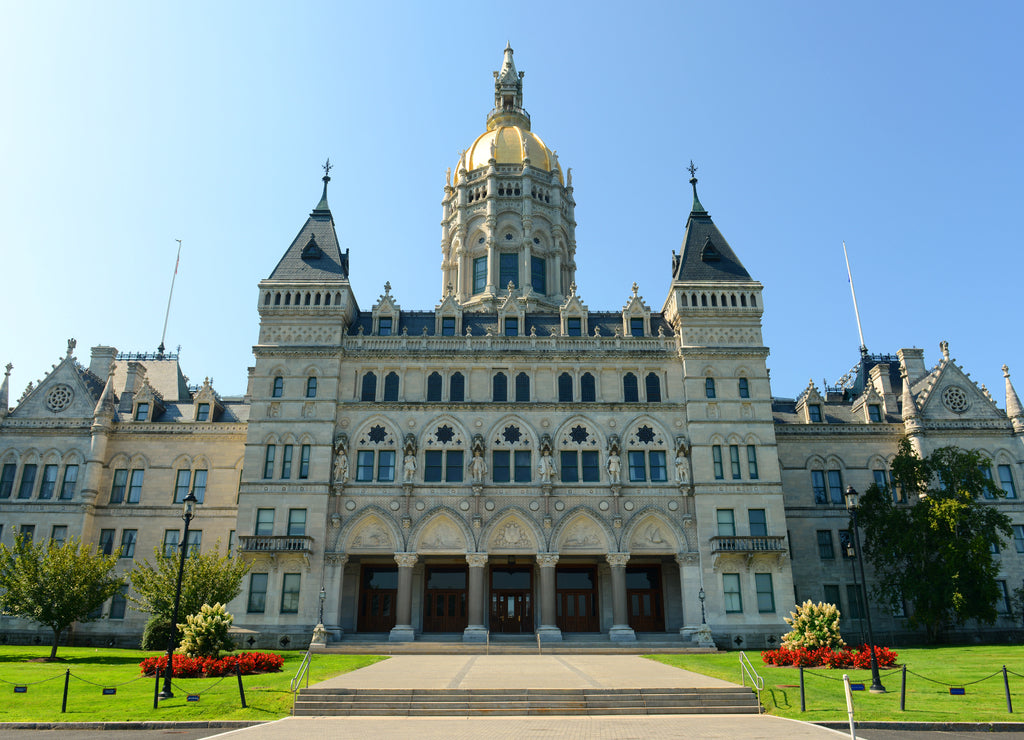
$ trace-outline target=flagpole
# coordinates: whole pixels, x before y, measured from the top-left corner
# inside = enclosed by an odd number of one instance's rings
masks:
[[[855,314],[860,340],[860,350],[862,354],[866,354],[867,350],[862,329],[858,306],[848,256],[845,240],[842,241],[844,256],[848,273],[848,279],[850,284]]]
[[[182,240],[176,239],[178,246],[176,261],[170,289],[164,324],[160,343],[158,347],[158,354],[161,358],[164,353],[165,347],[164,343],[169,316],[172,296],[180,259],[180,255]]]

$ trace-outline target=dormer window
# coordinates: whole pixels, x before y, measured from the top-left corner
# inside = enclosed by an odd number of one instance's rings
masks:
[[[713,244],[709,239],[705,244],[701,252],[701,259],[705,262],[711,262],[720,260],[720,255],[719,253]]]
[[[872,422],[882,422],[881,408],[879,404],[869,404],[868,406],[869,420]]]
[[[136,408],[135,419],[137,421],[148,421],[150,408],[149,403],[139,403]]]
[[[455,336],[456,322],[455,317],[442,317],[441,332],[441,336]]]
[[[644,321],[643,317],[630,317],[630,334],[634,337],[644,337]]]
[[[504,320],[504,335],[513,337],[519,335],[518,322],[518,317],[506,317]]]
[[[808,415],[811,422],[819,423],[822,422],[822,415],[821,406],[818,404],[809,404],[807,407],[808,411]]]
[[[578,337],[582,336],[582,317],[567,317],[567,336]]]
[[[197,405],[196,420],[203,422],[208,421],[210,416],[210,403],[201,403]]]
[[[309,241],[302,251],[301,258],[305,260],[319,259],[323,254],[316,241],[314,236],[311,236]]]
[[[393,322],[391,317],[381,317],[379,320],[378,332],[379,336],[388,336],[392,335],[392,328]]]

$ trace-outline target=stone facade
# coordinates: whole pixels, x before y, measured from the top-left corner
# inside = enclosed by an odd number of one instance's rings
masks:
[[[208,382],[190,387],[173,355],[124,355],[109,347],[94,347],[88,368],[76,362],[72,340],[64,359],[10,410],[6,377],[0,393],[0,539],[9,544],[19,530],[59,538],[75,536],[121,554],[124,569],[157,547],[173,551],[181,525],[179,501],[193,487],[201,499],[192,546],[228,548],[253,564],[242,593],[230,606],[238,626],[254,631],[253,644],[284,645],[306,642],[320,621],[332,641],[354,634],[410,640],[436,633],[461,633],[466,641],[483,641],[489,632],[536,634],[549,642],[570,633],[596,633],[621,642],[650,631],[697,643],[710,631],[720,645],[761,647],[781,634],[794,600],[827,598],[841,603],[848,633],[860,629],[851,572],[839,543],[849,519],[838,497],[847,484],[863,489],[884,477],[903,435],[924,453],[948,444],[985,451],[1008,497],[994,502],[1023,524],[1001,558],[1009,590],[1023,581],[1024,514],[1017,495],[1022,483],[1024,416],[1007,374],[1006,412],[948,356],[927,371],[921,350],[901,350],[898,357],[864,356],[838,388],[809,388],[796,400],[772,398],[761,331],[762,286],[750,276],[693,191],[693,205],[661,311],[653,310],[634,284],[618,310],[591,311],[576,283],[573,174],[532,130],[511,48],[506,48],[486,129],[449,172],[442,199],[442,296],[433,310],[404,311],[388,284],[369,311],[358,307],[327,199],[329,164],[321,199],[268,278],[258,285],[259,332],[245,397],[221,398]],[[145,619],[115,598],[105,620],[77,628],[83,639],[139,634]],[[901,616],[877,615],[883,631],[902,632]],[[1,616],[0,624],[11,634],[28,626]]]

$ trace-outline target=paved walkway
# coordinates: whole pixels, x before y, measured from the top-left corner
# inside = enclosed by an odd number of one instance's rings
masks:
[[[525,656],[400,655],[317,684],[321,688],[461,689],[472,688],[661,688],[728,687],[736,684],[682,670],[634,655],[575,655]]]

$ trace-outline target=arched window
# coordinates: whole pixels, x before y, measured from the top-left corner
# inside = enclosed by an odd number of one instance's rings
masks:
[[[517,374],[515,382],[515,401],[521,403],[526,403],[530,401],[530,378],[524,371]]]
[[[451,402],[462,402],[465,400],[464,395],[465,382],[464,377],[459,371],[452,374],[450,381],[450,391],[449,396]]]
[[[306,395],[307,398],[316,398],[317,392],[318,380],[316,376],[311,376],[307,378]]]
[[[284,305],[287,305],[286,306],[291,304],[291,292],[286,292],[285,294],[285,298]]]
[[[331,295],[332,294],[329,293],[325,294],[325,305],[329,306],[330,304],[331,306]]]
[[[573,380],[571,374],[564,372],[558,377],[558,402],[573,402]]]
[[[371,372],[367,372],[363,377],[360,401],[376,401],[376,391],[377,379],[375,373]]]
[[[741,307],[745,307],[747,306],[747,302],[746,295],[741,293],[740,297],[740,301]]]
[[[624,402],[638,402],[639,400],[638,383],[636,375],[627,372],[623,378],[623,386]]]
[[[707,305],[707,295],[702,293],[701,298],[701,306],[706,307]]]
[[[749,383],[747,378],[741,377],[738,381],[738,385],[739,397],[745,399],[750,398],[749,389]]]
[[[427,380],[427,396],[426,400],[429,402],[440,402],[442,399],[442,377],[437,371],[430,374]]]
[[[584,373],[581,377],[581,402],[596,402],[596,386],[594,376],[589,373]]]
[[[282,397],[283,393],[283,377],[278,376],[273,379],[272,392],[272,397],[277,398]]]
[[[646,398],[647,402],[661,402],[661,397],[660,380],[658,375],[654,372],[649,372],[645,378],[646,392]]]
[[[498,372],[493,376],[492,383],[492,401],[497,402],[507,402],[507,376],[502,372]]]
[[[387,374],[384,380],[384,396],[383,400],[394,402],[398,401],[399,389],[399,376],[394,371]]]
[[[752,307],[756,307],[757,305],[756,296],[753,294],[751,294],[750,301],[750,306]]]
[[[712,399],[716,398],[716,393],[715,382],[714,378],[709,377],[705,379],[705,392],[706,398]]]
[[[270,305],[271,301],[271,294],[268,292],[265,296],[264,305]]]

